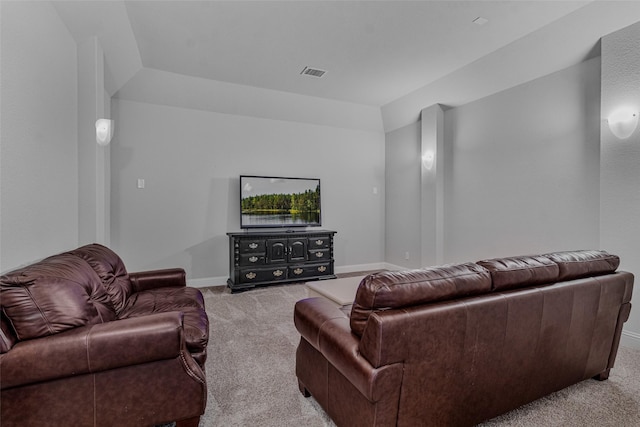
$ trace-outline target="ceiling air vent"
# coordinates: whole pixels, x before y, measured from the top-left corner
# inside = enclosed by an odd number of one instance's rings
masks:
[[[480,26],[481,26],[489,22],[488,19],[478,16],[480,17],[475,18],[472,22],[477,25]]]
[[[321,77],[326,73],[326,71],[314,68],[309,67],[305,67],[302,71],[301,74],[303,75],[307,75],[320,78]]]

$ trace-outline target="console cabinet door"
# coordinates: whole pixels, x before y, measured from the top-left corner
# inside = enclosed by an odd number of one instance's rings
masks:
[[[283,263],[287,262],[287,239],[270,239],[266,241],[267,251],[268,263]]]
[[[288,262],[298,262],[307,260],[307,239],[289,239],[289,253]]]

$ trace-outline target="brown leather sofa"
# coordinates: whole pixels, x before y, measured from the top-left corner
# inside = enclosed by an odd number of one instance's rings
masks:
[[[407,271],[379,273],[367,276],[359,285],[349,317],[324,298],[310,298],[297,302],[293,319],[301,337],[296,357],[296,371],[301,392],[306,396],[312,395],[338,426],[471,426],[588,378],[606,379],[614,364],[623,324],[629,317],[634,276],[627,272],[617,272],[619,257],[600,251],[573,251],[536,256],[515,257]]]
[[[151,426],[176,421],[178,426],[197,426],[206,404],[206,380],[204,368],[207,352],[208,320],[202,295],[198,289],[186,287],[184,269],[171,269],[128,274],[119,256],[104,246],[93,244],[53,256],[0,277],[0,321],[0,423],[3,427],[20,426]]]

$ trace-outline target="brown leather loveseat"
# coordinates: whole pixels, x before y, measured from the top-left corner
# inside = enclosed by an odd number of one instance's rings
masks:
[[[296,357],[296,371],[301,392],[306,396],[312,395],[338,426],[471,426],[588,378],[606,379],[614,363],[624,322],[628,319],[633,285],[633,274],[617,271],[619,257],[600,251],[573,251],[542,255],[505,258],[407,271],[378,273],[365,277],[359,285],[349,317],[324,298],[310,298],[297,302],[293,319],[301,337]]]
[[[0,279],[0,386],[0,422],[3,427],[20,426],[149,426],[176,421],[180,425],[197,426],[206,404],[206,380],[204,371],[209,327],[202,294],[197,289],[186,287],[184,269],[172,269],[128,274],[119,256],[104,246],[93,244],[47,258],[41,261],[5,274]]]

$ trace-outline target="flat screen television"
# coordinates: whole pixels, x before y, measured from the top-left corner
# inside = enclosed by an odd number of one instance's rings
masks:
[[[320,179],[312,178],[298,178],[240,175],[240,228],[276,228],[299,227],[312,227],[321,226],[321,212]]]

